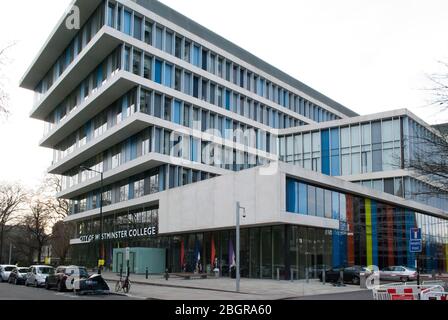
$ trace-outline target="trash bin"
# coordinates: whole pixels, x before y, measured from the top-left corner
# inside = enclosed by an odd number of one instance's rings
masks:
[[[231,268],[231,277],[232,279],[236,279],[236,268],[237,267],[233,266]]]
[[[366,280],[368,276],[367,273],[363,272],[361,272],[360,275],[360,288],[367,289]]]

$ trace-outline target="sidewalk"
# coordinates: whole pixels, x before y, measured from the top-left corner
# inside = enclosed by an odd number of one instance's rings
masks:
[[[138,294],[148,298],[187,299],[197,300],[206,299],[216,300],[223,299],[246,300],[272,300],[293,298],[313,295],[330,294],[334,294],[346,292],[366,291],[358,286],[349,285],[341,287],[336,287],[329,283],[323,284],[318,280],[310,280],[307,284],[306,280],[282,281],[259,279],[241,279],[240,286],[240,293],[236,293],[235,288],[235,279],[225,278],[216,278],[212,277],[205,279],[195,279],[187,280],[176,277],[171,277],[168,281],[164,279],[162,275],[152,275],[147,279],[142,275],[131,274],[131,280],[134,285],[138,285]],[[111,284],[118,280],[119,276],[114,273],[107,272],[102,275]],[[131,293],[136,292],[132,288]]]

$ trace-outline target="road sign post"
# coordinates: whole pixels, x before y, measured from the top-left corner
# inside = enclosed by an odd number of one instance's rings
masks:
[[[420,285],[420,274],[419,259],[419,255],[422,251],[422,244],[421,229],[419,228],[411,228],[410,230],[410,234],[409,251],[412,253],[417,253],[416,261],[417,277],[417,285]]]

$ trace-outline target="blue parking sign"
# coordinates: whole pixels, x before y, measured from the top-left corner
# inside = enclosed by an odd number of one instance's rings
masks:
[[[423,239],[421,237],[421,229],[419,228],[411,228],[410,231],[410,240],[419,240]]]

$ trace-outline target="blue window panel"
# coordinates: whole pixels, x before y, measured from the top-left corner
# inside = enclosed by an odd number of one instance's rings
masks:
[[[340,231],[338,230],[333,230],[332,233],[332,267],[335,268],[341,267],[341,248]]]
[[[231,139],[231,133],[232,125],[231,120],[226,118],[225,123],[225,139]]]
[[[181,102],[176,100],[175,100],[173,108],[173,119],[175,123],[180,124],[181,122]]]
[[[107,10],[108,14],[107,13],[108,20],[108,26],[113,27],[114,27],[114,8],[110,3]]]
[[[122,120],[126,118],[127,116],[127,108],[129,104],[128,99],[128,95],[124,95],[126,96],[123,96],[122,101]]]
[[[308,191],[307,185],[303,183],[299,183],[298,190],[298,196],[299,200],[298,207],[299,205],[298,211],[299,213],[307,215],[308,213],[308,207],[307,203],[308,199]]]
[[[378,230],[377,209],[377,205],[376,201],[372,200],[371,201],[371,213],[372,233],[372,257],[373,265],[379,266],[378,265]]]
[[[325,130],[321,131],[321,147],[322,151],[321,164],[321,169],[323,174],[330,175],[330,151],[329,149],[330,145],[330,141],[329,136],[330,138],[329,132],[328,130]]]
[[[98,88],[101,84],[103,80],[102,77],[103,71],[103,67],[104,66],[100,65],[97,70],[97,86]]]
[[[340,174],[340,165],[339,144],[339,128],[333,128],[330,133],[331,139],[331,175],[334,176],[339,176]]]
[[[200,67],[200,48],[195,45],[194,47],[193,45],[193,63],[195,66]]]
[[[131,139],[128,139],[125,143],[125,160],[126,162],[131,160]]]
[[[297,196],[296,183],[296,181],[292,179],[288,178],[287,177],[286,186],[286,212],[297,213],[295,205]]]
[[[132,137],[131,140],[131,155],[130,159],[133,160],[137,158],[137,139],[136,137]]]
[[[160,167],[159,168],[159,191],[164,191],[165,189],[165,176],[166,166],[162,166]]]
[[[128,193],[128,198],[129,200],[134,198],[134,187],[132,182],[130,182],[128,188],[129,192]]]
[[[229,90],[226,90],[225,95],[225,106],[226,110],[230,110],[231,96],[231,94]]]
[[[129,12],[125,10],[124,13],[124,33],[131,35],[131,24],[132,16],[131,12]]]
[[[162,82],[162,63],[161,61],[156,59],[155,62],[155,74],[154,81],[157,83],[161,84]]]
[[[340,209],[339,202],[339,193],[337,192],[332,192],[332,219],[340,220],[340,212],[339,207]]]
[[[198,140],[193,138],[194,137],[190,137],[191,145],[191,161],[198,162],[198,145]]]
[[[287,91],[284,91],[284,100],[283,98],[284,102],[284,106],[286,107],[289,107],[289,95]]]
[[[172,66],[168,64],[165,64],[165,70],[164,85],[171,88],[172,86]]]

